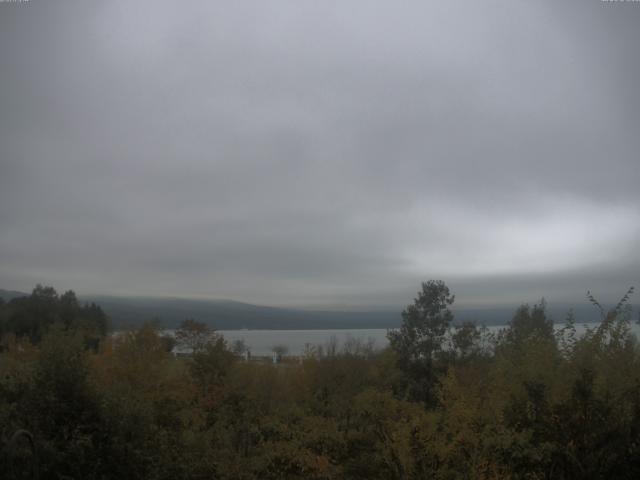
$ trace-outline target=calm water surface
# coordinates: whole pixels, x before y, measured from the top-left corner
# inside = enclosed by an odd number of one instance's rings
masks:
[[[305,351],[306,345],[318,345],[323,346],[335,339],[340,347],[352,338],[365,342],[372,341],[375,348],[383,348],[389,343],[386,337],[387,329],[328,329],[326,330],[221,330],[217,332],[222,334],[230,345],[237,340],[243,340],[250,350],[252,355],[265,356],[270,355],[274,346],[286,346],[289,355],[300,355]],[[577,332],[582,333],[588,327],[595,327],[595,323],[589,324],[576,324]],[[632,323],[632,331],[640,338],[640,325]],[[488,326],[488,331],[497,332],[505,326]],[[556,324],[556,328],[562,328],[565,324]]]

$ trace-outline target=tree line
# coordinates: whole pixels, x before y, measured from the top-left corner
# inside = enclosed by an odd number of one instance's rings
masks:
[[[589,296],[602,315],[600,324],[580,334],[570,312],[562,329],[555,329],[543,303],[518,308],[508,326],[497,334],[470,323],[454,326],[450,307],[455,299],[443,281],[424,282],[414,302],[403,311],[401,329],[388,331],[389,346],[381,351],[354,340],[339,348],[308,348],[301,363],[272,364],[242,361],[237,348],[230,348],[222,336],[195,320],[184,321],[174,338],[166,338],[155,324],[109,336],[106,316],[97,305],[79,305],[72,291],[59,296],[52,287],[36,287],[31,296],[0,303],[0,478],[83,479],[135,478],[150,479],[555,479],[639,478],[640,472],[640,349],[631,329],[630,291],[610,312]],[[174,356],[175,342],[193,353],[189,356]]]

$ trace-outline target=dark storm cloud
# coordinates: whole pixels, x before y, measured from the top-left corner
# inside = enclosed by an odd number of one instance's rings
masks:
[[[306,2],[43,2],[0,4],[0,221],[0,286],[27,289],[38,281],[83,292],[161,294],[226,297],[271,304],[328,305],[400,305],[411,299],[420,280],[443,277],[458,289],[460,302],[523,301],[524,292],[564,300],[583,295],[588,287],[613,297],[639,280],[640,200],[638,155],[640,115],[639,5],[601,2]]]

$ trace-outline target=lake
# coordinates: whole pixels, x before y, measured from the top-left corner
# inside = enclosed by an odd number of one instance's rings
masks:
[[[281,345],[287,347],[289,355],[300,355],[304,353],[306,345],[324,346],[335,338],[339,348],[350,339],[355,339],[364,342],[372,341],[375,348],[385,348],[389,342],[386,337],[387,329],[326,329],[324,330],[221,330],[217,331],[224,336],[230,346],[237,340],[243,340],[254,356],[267,356],[271,355],[273,347]],[[583,333],[587,327],[595,327],[597,323],[576,324],[577,333]],[[640,326],[636,323],[632,323],[631,327],[636,336],[640,336]],[[489,331],[496,332],[505,327],[501,326],[487,326]],[[556,329],[562,328],[564,324],[555,324]]]

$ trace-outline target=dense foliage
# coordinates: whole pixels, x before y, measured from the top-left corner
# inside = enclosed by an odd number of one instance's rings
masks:
[[[624,301],[603,316],[601,325],[580,335],[570,314],[563,329],[555,332],[542,304],[518,308],[509,326],[497,336],[470,324],[453,327],[449,307],[455,300],[443,282],[426,282],[414,303],[403,312],[403,328],[390,334],[390,347],[380,352],[355,341],[338,348],[309,348],[305,357],[276,364],[246,361],[227,347],[225,340],[194,320],[186,320],[176,336],[178,350],[191,354],[174,356],[175,343],[150,323],[137,330],[106,336],[106,319],[98,306],[80,306],[71,291],[59,297],[53,289],[38,286],[30,297],[0,303],[0,430],[0,478],[87,479],[130,478],[153,479],[553,479],[640,478],[640,348],[630,330],[630,310]]]

